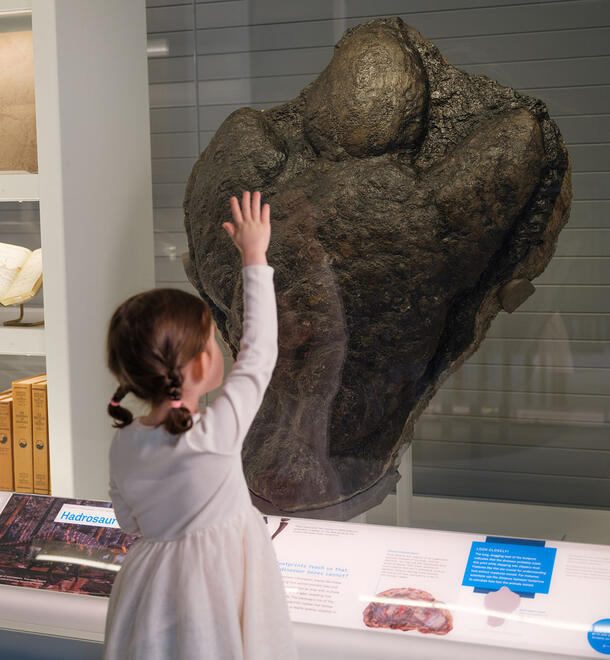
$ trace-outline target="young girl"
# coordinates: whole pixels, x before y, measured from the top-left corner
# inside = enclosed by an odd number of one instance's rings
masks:
[[[277,321],[272,268],[267,265],[266,254],[270,236],[270,208],[266,203],[261,211],[259,193],[244,192],[241,207],[234,196],[231,201],[233,221],[222,224],[243,256],[244,320],[241,349],[220,396],[202,413],[198,413],[198,398],[222,384],[223,358],[215,339],[209,308],[201,299],[178,290],[153,290],[131,297],[118,308],[111,319],[108,337],[108,365],[120,384],[107,408],[119,429],[110,448],[110,494],[119,525],[125,532],[142,535],[131,548],[113,585],[106,622],[105,659],[154,660],[234,659],[289,660],[297,657],[280,572],[263,519],[251,503],[241,464],[241,445],[266,391],[277,357]],[[149,415],[136,419],[119,402],[129,392],[152,405]]]

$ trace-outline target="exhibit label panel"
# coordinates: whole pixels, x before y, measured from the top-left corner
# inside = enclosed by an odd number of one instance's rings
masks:
[[[12,494],[0,514],[0,585],[22,586],[45,590],[84,594],[95,596],[109,596],[115,575],[119,571],[128,549],[137,538],[126,534],[117,525],[113,510],[109,502],[67,499],[25,494]]]
[[[361,629],[369,628],[400,635],[428,635],[434,638],[591,657],[610,655],[610,548],[598,545],[496,537],[449,532],[266,516],[283,577],[293,621]]]
[[[409,637],[424,635],[431,638],[589,657],[610,656],[610,548],[606,546],[504,537],[282,517],[264,516],[285,584],[292,621],[367,630]],[[128,550],[137,537],[121,532],[109,502],[77,500],[12,493],[0,507],[0,584],[107,597]]]

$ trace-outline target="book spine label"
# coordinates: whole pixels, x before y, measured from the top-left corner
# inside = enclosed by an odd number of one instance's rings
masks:
[[[33,466],[32,431],[31,385],[14,384],[13,389],[13,445],[15,492],[33,492]]]
[[[49,461],[48,432],[48,419],[47,390],[46,383],[41,384],[37,384],[32,387],[32,423],[33,445],[34,493],[38,494],[50,494]]]
[[[0,401],[0,490],[12,491],[14,489],[13,466],[13,451],[12,442],[13,438],[12,429],[12,400]]]

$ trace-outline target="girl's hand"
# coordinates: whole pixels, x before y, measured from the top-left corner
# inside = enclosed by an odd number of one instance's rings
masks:
[[[244,191],[241,206],[235,196],[231,197],[230,204],[234,223],[224,222],[223,226],[242,255],[243,266],[258,264],[267,265],[266,253],[270,239],[270,204],[265,204],[261,210],[261,194],[257,191],[251,195],[249,191]]]

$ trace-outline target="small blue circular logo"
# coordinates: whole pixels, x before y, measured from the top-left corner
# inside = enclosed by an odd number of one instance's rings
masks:
[[[592,628],[587,637],[589,643],[593,649],[603,654],[610,655],[610,619],[601,619],[593,624]]]

